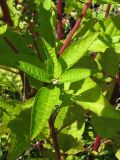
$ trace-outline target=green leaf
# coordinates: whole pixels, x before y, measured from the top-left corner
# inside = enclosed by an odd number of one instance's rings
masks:
[[[58,137],[59,145],[61,149],[64,153],[71,154],[73,155],[78,153],[84,151],[84,146],[83,148],[84,144],[82,140],[79,140],[78,142],[78,140],[73,137],[73,136],[68,134],[67,131],[67,130],[63,132],[60,132],[58,135]]]
[[[96,61],[92,58],[91,54],[87,54],[89,55],[86,55],[82,57],[81,58],[72,68],[84,68],[93,69],[97,69],[98,67]]]
[[[2,124],[0,124],[0,139],[6,137],[8,133],[9,135],[10,131],[9,128],[6,128],[8,127]]]
[[[75,91],[74,92],[74,95],[81,95],[81,93],[82,93],[93,88],[97,86],[97,84],[89,77],[87,78],[82,80],[71,84],[70,89],[71,90]]]
[[[15,101],[6,101],[8,102],[4,101],[6,100],[0,99],[0,108],[3,112],[2,121],[5,125],[6,124],[11,120],[14,119],[19,115],[22,110],[22,108],[20,104]]]
[[[29,99],[21,104],[20,103],[22,110],[24,110],[32,107],[34,103],[34,97],[33,97]]]
[[[30,53],[28,54],[23,54],[27,52],[25,52],[18,54],[15,52],[14,51],[6,42],[3,38],[4,37],[0,37],[0,45],[1,43],[0,50],[0,64],[3,65],[11,67],[17,68],[17,62],[20,61],[24,61],[30,63],[39,67],[43,67],[43,65],[35,54],[34,55]],[[11,42],[12,44],[12,41]]]
[[[26,62],[24,62],[20,61],[18,67],[19,68],[29,75],[38,80],[44,82],[48,82],[49,83],[50,82],[49,77],[49,76],[46,72],[46,71],[40,68],[38,68],[38,67],[33,65]]]
[[[112,4],[116,4],[116,2],[119,3],[119,0],[93,0],[94,3],[103,4],[107,4],[111,3]]]
[[[99,134],[101,137],[106,138],[110,138],[114,135],[120,131],[120,120],[118,119],[119,120],[114,119],[99,117],[93,114],[91,120],[92,120],[92,124],[97,134]]]
[[[98,37],[92,44],[89,48],[90,51],[99,52],[103,52],[108,48],[112,48],[117,52],[119,53],[119,49],[117,48],[120,46],[118,46],[120,42],[120,29],[119,31],[120,25],[118,21],[120,17],[119,15],[106,19],[104,19],[99,21],[94,25],[92,26],[91,24],[90,29],[88,32],[90,32],[92,30],[94,31],[99,29],[101,30],[101,34]]]
[[[56,55],[56,51],[54,47],[53,49],[44,39],[42,39],[44,44],[44,49],[45,49],[47,53],[46,53],[48,65],[47,64],[47,68],[49,72],[47,73],[51,72],[49,73],[53,74],[54,79],[58,77],[61,73],[61,67]]]
[[[64,124],[64,120],[68,111],[69,107],[70,106],[62,106],[56,118],[55,123],[55,128],[57,128],[59,130],[63,125]]]
[[[95,73],[96,70],[92,70],[84,68],[79,68],[81,69],[72,69],[65,72],[59,77],[58,82],[59,83],[69,82],[73,82],[78,81],[84,79],[88,77],[92,74]]]
[[[120,160],[120,150],[119,148],[115,155],[118,160]]]
[[[10,46],[10,44],[12,44],[11,46],[14,46],[13,49],[14,47],[13,51],[17,53],[22,54],[27,53],[25,54],[32,55],[30,54],[34,52],[33,51],[29,46],[28,48],[29,44],[33,45],[32,38],[28,33],[24,33],[26,34],[24,36],[18,32],[16,31],[12,28],[8,28],[4,35],[1,35],[0,38],[1,40],[5,41],[8,46]]]
[[[0,86],[4,88],[4,89],[7,88],[5,89],[9,88],[12,93],[13,90],[13,92],[17,91],[18,93],[22,88],[22,83],[21,78],[19,74],[15,74],[19,72],[17,71],[19,70],[15,69],[1,65],[0,64],[0,68],[3,68],[1,69],[0,70]]]
[[[7,25],[4,25],[0,27],[0,34],[1,34],[5,33],[7,29]]]
[[[60,90],[57,88],[56,87],[52,89],[49,89],[44,87],[40,89],[37,94],[35,100],[33,107],[32,114],[31,131],[31,137],[32,139],[36,137],[42,130],[48,121],[48,119],[49,119],[52,112],[55,106],[58,102],[60,93]]]
[[[48,42],[50,46],[53,47],[55,46],[55,38],[53,29],[53,25],[52,12],[51,10],[47,10],[50,8],[51,2],[50,0],[44,0],[44,2],[40,4],[39,9],[39,24],[40,24],[38,29],[40,36],[42,36],[47,42],[47,44]],[[40,48],[41,51],[41,46],[39,46]],[[46,26],[47,23],[47,28]],[[47,3],[48,1],[48,5]]]
[[[59,111],[55,120],[55,128],[57,128],[59,130],[60,129],[65,125],[67,124],[64,124],[64,122],[68,112],[70,106],[72,106],[71,95],[67,94],[63,92],[60,96],[60,100],[62,101],[61,107]]]
[[[99,65],[100,65],[103,72],[107,75],[111,75],[116,76],[117,73],[118,75],[119,67],[119,59],[117,55],[114,50],[110,49],[107,49],[104,53],[100,53],[99,56],[99,60],[98,58]]]
[[[52,3],[52,1],[50,0],[44,0],[43,3],[43,5],[44,9],[49,10],[50,10]]]
[[[73,155],[69,155],[66,159],[67,160],[80,160],[79,157]]]
[[[72,105],[68,107],[64,103],[68,103],[66,98],[66,102],[64,102],[63,101],[63,105],[66,106],[66,107],[60,108],[63,109],[61,110],[66,112],[65,115],[66,115],[63,119],[61,112],[60,112],[56,118],[56,119],[58,123],[56,123],[55,124],[56,126],[60,128],[57,128],[58,130],[60,129],[60,132],[58,132],[58,139],[60,147],[63,151],[69,154],[75,154],[81,151],[83,151],[83,142],[81,141],[81,137],[84,131],[85,127],[84,110],[78,106],[76,105],[74,106]],[[63,115],[64,116],[64,113],[62,111]],[[60,126],[59,124],[60,124],[62,125]],[[58,122],[63,122],[61,123]],[[67,112],[66,110],[67,108]],[[60,118],[61,116],[61,120]]]
[[[88,49],[98,36],[99,35],[98,31],[97,33],[89,35],[87,38],[81,39],[74,43],[69,46],[59,58],[62,64],[63,61],[67,66],[67,68],[69,68],[75,64],[83,55],[84,57],[84,55],[87,51]]]
[[[120,111],[118,111],[111,105],[110,104],[107,100],[101,93],[101,91],[99,87],[94,87],[96,88],[93,88],[85,92],[84,92],[75,98],[74,101],[76,103],[82,107],[86,110],[89,110],[96,114],[97,116],[101,116],[105,118],[118,119],[120,119]]]
[[[30,133],[29,135],[30,131],[30,112],[31,114],[30,110],[26,110],[26,111],[21,112],[21,114],[15,119],[11,121],[8,125],[9,129],[10,127],[11,132],[10,136],[11,140],[8,153],[8,160],[12,160],[16,159],[20,156],[21,156],[23,152],[27,149],[30,143]]]

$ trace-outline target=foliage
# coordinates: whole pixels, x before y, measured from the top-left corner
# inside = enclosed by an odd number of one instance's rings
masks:
[[[4,16],[1,20],[0,35],[0,86],[5,89],[0,91],[3,93],[7,90],[11,90],[10,94],[18,93],[19,97],[5,97],[3,94],[0,99],[0,128],[2,132],[0,134],[1,141],[6,138],[8,149],[7,160],[17,159],[21,156],[25,156],[26,152],[35,145],[39,150],[38,158],[43,159],[43,158],[52,160],[55,159],[78,160],[78,157],[85,158],[81,153],[86,153],[89,144],[86,139],[92,138],[90,143],[94,143],[94,132],[100,135],[103,139],[109,139],[113,140],[119,139],[120,127],[120,111],[115,106],[117,92],[120,86],[119,64],[120,58],[120,22],[119,24],[120,15],[114,15],[113,10],[120,2],[119,0],[94,0],[93,3],[101,4],[107,7],[106,4],[111,3],[112,7],[110,12],[112,16],[105,18],[94,14],[101,14],[94,9],[88,9],[88,13],[84,17],[83,21],[79,28],[76,32],[68,46],[58,58],[59,49],[65,44],[65,39],[60,41],[57,37],[56,25],[57,23],[57,16],[56,1],[48,0],[41,1],[37,0],[33,1],[15,0],[9,0],[3,5],[8,7],[3,10],[1,2],[1,12]],[[68,0],[62,2],[65,4],[64,13],[69,17],[71,12],[76,10],[77,13],[75,19],[77,18],[83,7],[84,1]],[[119,160],[120,143],[115,141],[113,147],[114,153]],[[85,137],[86,129],[86,122],[89,118],[92,129],[92,133],[88,132],[89,136]],[[102,156],[103,153],[100,145],[96,158]],[[92,151],[87,151],[87,159]],[[31,158],[29,150],[29,157],[27,154],[27,159]],[[104,8],[102,14],[106,10]],[[2,158],[2,153],[0,152]]]

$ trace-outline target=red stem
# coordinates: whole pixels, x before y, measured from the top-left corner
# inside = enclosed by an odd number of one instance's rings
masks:
[[[51,116],[49,120],[50,133],[52,138],[54,147],[56,154],[56,160],[61,160],[61,158],[59,146],[57,138],[57,135],[55,131],[54,124],[54,119],[52,115]]]
[[[58,36],[57,34],[58,38],[59,39],[63,39],[63,34],[62,33],[63,29],[62,22],[62,1],[60,0],[58,0],[57,8],[58,12]]]
[[[105,17],[108,17],[109,15],[111,4],[108,4],[107,7],[105,15]]]
[[[99,145],[100,147],[101,140],[102,138],[98,135],[97,134],[95,142],[93,146],[93,151],[98,151]]]
[[[79,26],[84,16],[85,16],[89,6],[90,5],[92,0],[88,0],[87,4],[86,2],[85,4],[81,14],[76,21],[76,22],[70,33],[67,38],[65,42],[61,48],[60,49],[58,53],[58,56],[60,56],[66,48],[67,47],[75,32]]]
[[[3,14],[4,20],[9,26],[13,26],[13,22],[10,15],[9,9],[7,3],[7,1],[5,0],[0,0],[0,6]]]
[[[94,142],[92,150],[97,152],[100,145],[101,141],[102,138],[98,135],[96,137],[95,144]],[[90,158],[90,160],[94,160],[94,156],[91,155]]]

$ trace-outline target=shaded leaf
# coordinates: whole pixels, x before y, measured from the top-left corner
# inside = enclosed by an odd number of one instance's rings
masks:
[[[86,110],[89,110],[96,114],[97,116],[101,116],[105,118],[107,118],[120,119],[120,111],[117,110],[111,105],[110,104],[105,97],[101,94],[101,89],[100,91],[99,87],[94,87],[96,88],[93,88],[87,91],[82,93],[81,95],[77,96],[74,102],[81,106],[82,107]]]
[[[92,124],[97,134],[99,134],[101,137],[106,138],[110,138],[114,135],[120,131],[120,122],[119,120],[107,118],[99,117],[93,114],[91,120],[92,120]]]
[[[9,129],[10,127],[11,133],[10,135],[11,139],[11,140],[9,148],[8,156],[8,160],[13,160],[19,157],[28,147],[30,143],[30,120],[31,122],[30,114],[30,110],[26,110],[26,111],[21,112],[21,114],[15,119],[11,121],[8,125]]]

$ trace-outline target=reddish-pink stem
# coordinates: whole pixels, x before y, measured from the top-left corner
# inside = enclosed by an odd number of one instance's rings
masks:
[[[101,141],[102,138],[98,135],[96,137],[95,144],[94,142],[92,150],[97,152],[100,145]],[[91,155],[90,158],[90,160],[94,160],[94,156]]]
[[[95,142],[93,146],[93,151],[98,151],[99,145],[100,147],[101,140],[102,138],[98,135],[97,134]]]
[[[58,36],[57,34],[58,38],[59,39],[63,39],[63,34],[62,33],[63,29],[62,22],[62,1],[60,0],[58,0],[57,8],[58,12]]]
[[[111,4],[108,4],[107,7],[105,15],[105,17],[108,17],[109,15]]]
[[[86,2],[85,4],[81,14],[78,19],[77,19],[75,24],[67,38],[65,42],[61,48],[60,49],[58,53],[58,56],[60,56],[66,48],[67,47],[75,32],[79,26],[88,9],[89,5],[90,5],[92,0],[88,0],[87,4]]]
[[[7,3],[7,1],[5,0],[0,0],[0,6],[3,14],[4,20],[9,26],[13,26],[13,22],[10,15],[9,9]]]
[[[52,114],[49,120],[49,125],[51,137],[52,138],[55,151],[56,155],[56,160],[61,160],[61,157],[59,145],[58,141],[57,136],[54,125],[54,119]]]

